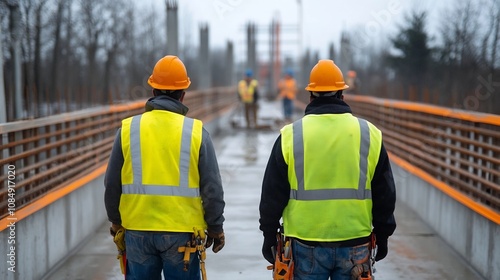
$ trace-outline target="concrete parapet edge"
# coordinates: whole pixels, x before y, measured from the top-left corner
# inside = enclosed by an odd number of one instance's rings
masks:
[[[429,226],[475,269],[486,279],[497,279],[500,274],[500,225],[488,219],[456,200],[426,181],[412,174],[408,171],[392,161],[392,167],[397,189],[397,199],[405,203],[423,219]]]
[[[72,249],[77,247],[86,237],[94,233],[105,220],[105,213],[103,201],[103,175],[94,180],[53,202],[42,209],[30,215],[16,224],[16,272],[7,271],[8,265],[0,265],[0,275],[4,275],[6,280],[23,279],[41,279],[52,267],[57,265]],[[6,257],[7,247],[7,240],[9,231],[1,231],[0,236],[0,243],[1,261]]]

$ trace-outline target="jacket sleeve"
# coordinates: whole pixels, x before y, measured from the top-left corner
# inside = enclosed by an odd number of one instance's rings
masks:
[[[290,185],[288,179],[288,167],[284,160],[281,148],[281,136],[279,136],[273,147],[265,172],[262,185],[261,198],[259,207],[260,215],[259,224],[260,222],[260,230],[263,231],[264,236],[272,234],[275,235],[280,225],[280,219],[282,216],[283,211],[287,204],[290,196]]]
[[[382,146],[378,164],[377,165],[374,176],[371,181],[372,189],[372,198],[373,206],[372,211],[374,232],[378,239],[386,239],[394,233],[396,226],[396,222],[394,217],[394,213],[396,200],[396,192],[395,185],[388,155],[383,145]]]
[[[104,200],[108,218],[109,221],[115,224],[121,224],[121,217],[119,211],[120,198],[122,192],[121,175],[121,171],[124,161],[121,144],[121,129],[118,129],[113,146],[109,160],[104,180],[105,190]]]
[[[205,212],[204,217],[209,230],[217,233],[223,231],[223,223],[225,219],[223,215],[225,205],[223,188],[218,164],[214,148],[209,133],[203,128],[202,137],[202,143],[200,149],[199,163],[200,183],[200,193],[204,210]]]

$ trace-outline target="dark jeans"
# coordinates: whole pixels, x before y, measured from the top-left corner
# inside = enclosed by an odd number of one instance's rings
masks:
[[[291,120],[293,115],[294,105],[293,100],[285,97],[283,100],[284,117],[289,120]]]
[[[351,270],[355,265],[369,262],[369,254],[368,243],[359,246],[334,248],[324,247],[315,247],[303,244],[294,239],[292,245],[293,258],[295,263],[294,274],[294,280],[325,280],[329,279],[340,280],[351,280]]]
[[[199,259],[195,253],[191,254],[190,262],[188,271],[184,271],[183,259],[184,253],[178,252],[178,248],[185,245],[192,237],[192,233],[151,232],[127,230],[125,236],[127,257],[126,280],[161,280],[161,273],[163,270],[164,280],[200,280],[200,270]]]

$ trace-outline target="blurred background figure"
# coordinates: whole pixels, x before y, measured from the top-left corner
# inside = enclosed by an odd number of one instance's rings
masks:
[[[357,76],[357,75],[356,71],[352,70],[350,70],[349,72],[348,70],[347,76],[346,83],[349,87],[346,91],[346,93],[351,94],[358,94],[359,92],[359,88],[360,84],[359,79]]]
[[[285,121],[289,123],[292,122],[293,116],[294,105],[294,101],[296,97],[297,89],[297,85],[296,81],[293,76],[293,69],[287,69],[284,77],[279,82],[278,86],[279,94],[278,98],[283,100],[283,105],[284,115]]]
[[[239,99],[243,104],[244,107],[246,124],[247,128],[255,128],[257,125],[257,114],[258,106],[257,108],[258,94],[258,81],[253,78],[253,71],[249,69],[245,71],[245,78],[240,81],[238,87]]]

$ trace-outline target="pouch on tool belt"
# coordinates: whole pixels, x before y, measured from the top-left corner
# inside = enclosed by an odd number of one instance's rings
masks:
[[[270,270],[273,270],[273,280],[289,280],[293,279],[294,264],[292,252],[292,239],[284,236],[280,230],[277,235],[277,244],[275,258],[275,262],[273,265],[266,267]]]
[[[117,258],[119,261],[122,274],[126,274],[126,255],[125,234],[125,228],[121,228],[116,231],[116,232],[113,238],[113,240],[116,245],[118,252]]]

